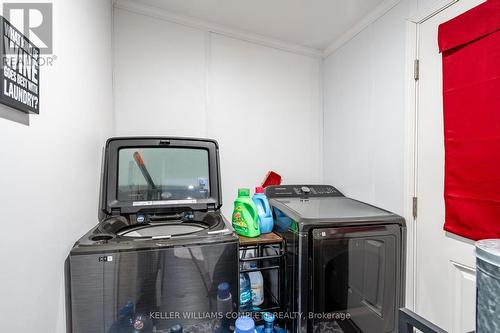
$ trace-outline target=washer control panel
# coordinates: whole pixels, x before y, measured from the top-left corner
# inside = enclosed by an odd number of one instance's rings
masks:
[[[266,196],[269,198],[282,198],[323,197],[335,197],[344,196],[341,192],[334,187],[330,185],[281,185],[277,186],[270,186],[265,189]]]

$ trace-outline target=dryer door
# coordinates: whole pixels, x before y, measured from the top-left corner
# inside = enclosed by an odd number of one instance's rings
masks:
[[[314,229],[312,233],[313,243],[312,261],[313,265],[313,299],[314,319],[312,323],[315,332],[332,332],[341,328],[345,332],[382,333],[395,332],[397,328],[396,322],[397,310],[400,306],[401,282],[401,228],[396,225],[377,225],[371,226]]]

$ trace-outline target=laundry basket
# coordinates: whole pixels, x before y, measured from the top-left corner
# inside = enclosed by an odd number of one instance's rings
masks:
[[[489,239],[476,242],[477,272],[477,294],[476,317],[476,333],[485,333],[500,332],[500,316],[498,315],[500,310],[500,239]]]

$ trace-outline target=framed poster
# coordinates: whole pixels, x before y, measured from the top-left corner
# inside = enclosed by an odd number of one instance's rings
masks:
[[[0,103],[26,113],[32,113],[39,114],[40,54],[40,49],[36,46],[7,20],[0,16],[1,46],[1,55],[2,59],[1,63],[0,80]]]

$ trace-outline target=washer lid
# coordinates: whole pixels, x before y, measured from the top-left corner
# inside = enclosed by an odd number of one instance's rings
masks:
[[[487,239],[481,240],[476,242],[476,254],[477,258],[487,262],[493,265],[500,267],[500,239]]]
[[[381,217],[394,216],[394,214],[387,211],[356,200],[345,197],[322,197],[318,198],[303,199],[297,198],[271,199],[271,204],[279,209],[284,208],[294,215],[289,217],[302,221],[307,221],[336,220],[371,219]]]
[[[133,214],[142,210],[155,211],[216,210],[222,207],[219,164],[218,145],[216,141],[205,139],[157,137],[125,137],[123,138],[112,138],[107,141],[104,156],[101,201],[101,211],[109,215]]]

